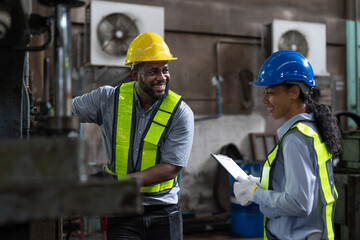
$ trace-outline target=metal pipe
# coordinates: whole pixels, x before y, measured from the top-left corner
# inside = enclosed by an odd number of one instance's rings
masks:
[[[71,117],[71,74],[72,68],[71,45],[71,31],[70,10],[68,6],[61,4],[57,4],[55,10],[55,107],[55,117]]]
[[[82,92],[81,89],[81,70],[80,72],[81,64],[81,55],[82,57],[81,50],[81,36],[84,35],[84,32],[79,32],[76,39],[77,53],[77,61],[76,65],[77,73],[77,84],[78,82],[77,94],[80,96]],[[83,134],[82,133],[82,125],[80,122],[79,131],[79,137],[81,138]]]
[[[222,110],[222,102],[221,87],[221,83],[222,79],[220,75],[217,75],[217,86],[218,92],[217,90],[218,102],[218,117],[221,117],[223,115]]]
[[[355,13],[355,51],[355,76],[356,82],[355,80],[356,92],[356,108],[357,114],[360,114],[359,109],[359,83],[358,58],[358,50],[359,46],[358,41],[358,2],[357,0],[353,0],[355,1],[355,5],[354,9]]]
[[[77,52],[76,50],[77,57],[76,68],[78,71],[81,67],[82,58],[83,54],[82,56],[81,51],[82,46],[81,39],[83,35],[84,37],[84,32],[79,32],[76,37],[76,44]]]
[[[27,140],[29,138],[30,120],[30,99],[28,90],[29,88],[29,54],[27,51],[25,54],[23,70],[22,92],[21,113],[20,129],[21,135],[21,139],[22,137],[23,139],[24,133]]]
[[[43,45],[39,46],[35,46],[17,47],[0,47],[0,52],[5,51],[42,51],[47,49],[51,46],[53,38],[53,34],[50,26],[47,27],[48,36],[46,41]],[[49,21],[51,21],[50,19]]]
[[[49,58],[44,58],[43,63],[44,70],[44,74],[43,79],[44,77],[43,86],[43,102],[47,103],[48,102],[50,101],[49,94],[49,81],[50,83],[49,76]]]
[[[49,92],[49,81],[50,83],[49,76],[49,58],[44,58],[43,65],[44,70],[43,75],[43,98],[40,110],[40,119],[43,120],[47,119],[50,115],[51,106]]]

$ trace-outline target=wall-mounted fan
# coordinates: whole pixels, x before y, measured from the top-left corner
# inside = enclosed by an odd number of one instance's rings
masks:
[[[298,52],[307,58],[309,49],[308,43],[304,35],[298,31],[294,30],[291,30],[286,32],[280,37],[278,46],[279,50],[290,50]]]
[[[269,52],[275,52],[279,50],[292,50],[298,52],[306,57],[310,62],[316,76],[330,76],[326,69],[326,24],[310,22],[294,21],[275,19],[271,23],[270,28],[271,34],[269,44],[271,48]]]
[[[85,29],[85,63],[94,66],[125,66],[125,61],[127,50],[133,39],[142,32],[153,32],[158,34],[164,39],[164,7],[116,2],[115,1],[91,0],[86,8]]]
[[[97,29],[97,35],[100,46],[103,51],[110,55],[115,56],[122,56],[126,55],[128,48],[132,41],[139,33],[138,28],[134,20],[123,14],[119,13],[114,13],[104,17],[99,23]]]

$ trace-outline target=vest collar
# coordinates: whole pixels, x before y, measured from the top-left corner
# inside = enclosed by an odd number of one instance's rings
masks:
[[[315,121],[313,114],[314,113],[302,113],[296,115],[284,123],[277,131],[278,139],[281,139],[286,132],[297,122],[306,120],[309,121]]]
[[[143,112],[144,112],[144,109],[142,108],[140,100],[138,94],[136,90],[136,87],[134,87],[134,91],[135,101],[136,106]],[[155,101],[153,105],[152,103],[152,105],[146,112],[150,111],[155,108],[155,107],[159,105],[160,101],[161,100],[157,100],[156,103]]]

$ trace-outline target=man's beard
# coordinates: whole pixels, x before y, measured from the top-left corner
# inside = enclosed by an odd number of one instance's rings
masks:
[[[162,100],[166,98],[168,94],[169,88],[168,82],[166,85],[164,94],[156,95],[152,89],[144,84],[144,82],[140,76],[138,83],[139,81],[139,85],[142,91],[148,95],[151,98],[155,101],[160,100]]]

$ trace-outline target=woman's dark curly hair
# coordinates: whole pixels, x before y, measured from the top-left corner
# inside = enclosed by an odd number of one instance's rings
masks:
[[[319,129],[320,134],[323,140],[326,144],[328,151],[332,154],[334,158],[340,156],[341,152],[341,133],[338,125],[336,116],[332,114],[332,113],[328,106],[321,104],[316,103],[311,97],[311,96],[303,93],[303,99],[306,106],[306,113],[313,113],[317,125]]]
[[[305,104],[307,113],[313,113],[320,135],[325,143],[329,152],[333,155],[333,158],[340,156],[342,150],[341,147],[341,132],[338,125],[338,121],[335,115],[331,111],[329,107],[323,104],[318,104],[312,99],[310,94],[305,94],[300,90],[300,97]],[[285,84],[289,87],[293,84]]]

